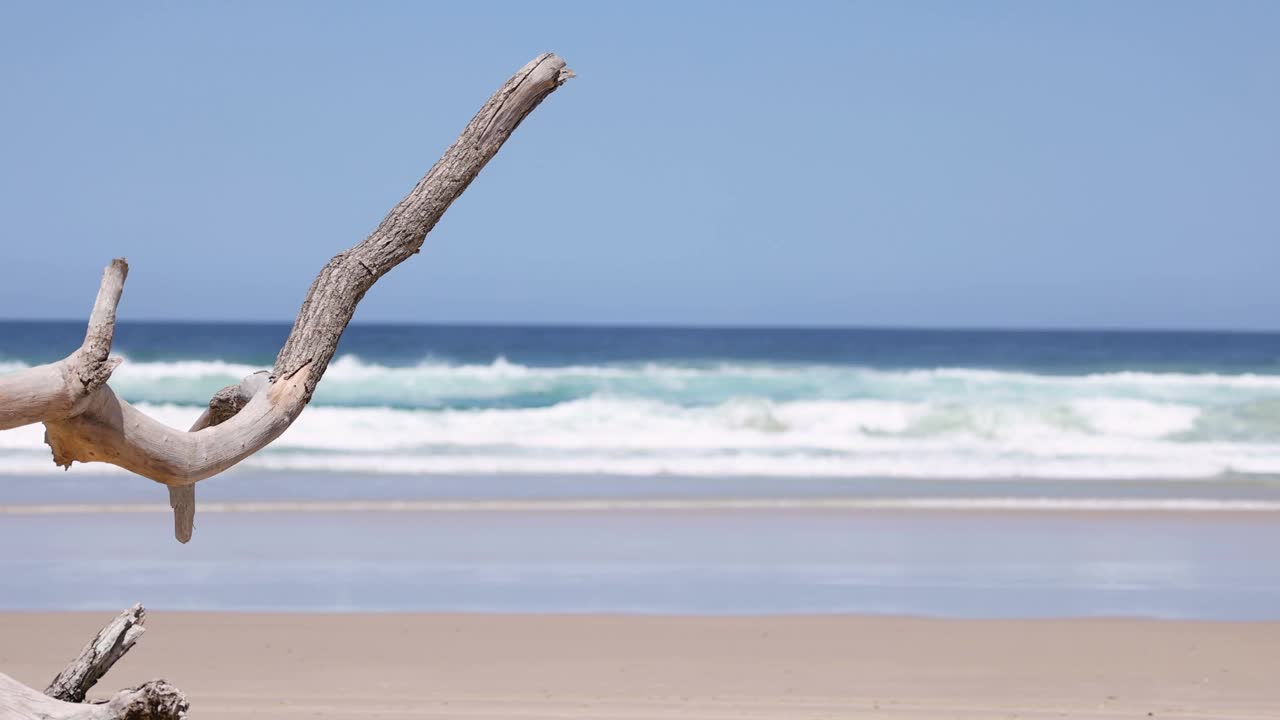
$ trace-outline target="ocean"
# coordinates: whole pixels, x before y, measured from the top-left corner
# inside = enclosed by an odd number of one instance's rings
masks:
[[[430,610],[525,612],[778,613],[862,612],[972,617],[1133,616],[1214,619],[1280,619],[1280,334],[1211,333],[437,326],[355,325],[348,330],[311,406],[277,443],[223,475],[200,483],[195,538],[185,547],[173,541],[164,488],[103,464],[54,467],[38,426],[0,433],[0,545],[24,550],[0,556],[0,608],[114,609],[139,600],[154,608],[222,610]],[[110,381],[119,394],[172,426],[188,427],[214,391],[272,363],[289,325],[121,323],[115,349],[126,360]],[[61,358],[80,343],[83,323],[0,322],[0,373]]]
[[[286,435],[244,465],[255,470],[430,475],[475,474],[924,478],[1199,479],[1280,475],[1280,334],[542,327],[354,326],[349,328],[310,408]],[[214,391],[272,363],[288,325],[122,324],[117,332],[116,351],[126,359],[111,381],[117,393],[173,426],[187,427]],[[83,323],[7,323],[0,323],[0,372],[58,359],[79,343]],[[0,435],[0,474],[54,472],[36,427]],[[89,465],[76,472],[110,472],[109,467]]]

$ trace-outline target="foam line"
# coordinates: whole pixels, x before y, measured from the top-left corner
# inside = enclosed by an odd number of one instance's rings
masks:
[[[353,501],[275,501],[207,502],[200,504],[199,513],[508,513],[586,513],[659,511],[865,511],[1038,512],[1279,513],[1280,500],[1221,500],[1190,498],[956,498],[930,497],[926,498],[782,498],[622,499],[489,500]],[[0,515],[46,515],[116,513],[170,513],[169,506],[159,503],[71,503],[63,504],[0,504]]]

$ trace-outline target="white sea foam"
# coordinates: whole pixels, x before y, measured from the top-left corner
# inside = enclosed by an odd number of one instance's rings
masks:
[[[996,384],[1013,383],[1039,385],[1065,385],[1082,384],[1112,386],[1136,385],[1147,386],[1184,386],[1253,389],[1257,388],[1280,389],[1280,375],[1197,373],[1162,373],[1127,371],[1096,373],[1084,375],[1058,375],[984,369],[958,368],[940,368],[899,371],[872,371],[890,375],[898,375],[915,380],[953,379],[975,383]]]
[[[1129,437],[1160,438],[1191,430],[1201,412],[1199,408],[1191,406],[1121,398],[1095,397],[1072,401],[1071,408],[1083,418],[1093,430],[1100,434]]]
[[[532,395],[549,402],[606,392],[691,402],[721,401],[736,396],[826,399],[871,398],[928,400],[979,393],[1124,397],[1162,401],[1181,395],[1202,399],[1206,393],[1280,394],[1280,376],[1123,372],[1071,376],[963,368],[887,370],[851,366],[720,363],[700,365],[651,363],[622,365],[535,367],[512,363],[500,357],[488,364],[452,364],[430,361],[408,366],[385,366],[345,354],[332,361],[316,399],[321,404],[443,407],[457,401],[469,402]],[[154,402],[203,403],[211,392],[264,367],[213,360],[141,362],[127,360],[113,375],[113,387],[126,397]],[[0,361],[0,373],[27,367],[20,362]]]
[[[903,510],[977,512],[1183,512],[1280,513],[1280,502],[1269,500],[1235,500],[1187,498],[932,497],[824,498],[670,498],[494,500],[340,501],[267,501],[205,502],[200,505],[200,513],[345,513],[495,513],[502,512],[535,513],[544,512],[559,513],[725,511],[898,511]],[[54,504],[0,504],[0,515],[56,515],[106,513],[168,513],[171,509],[160,503],[62,503]]]
[[[1280,473],[1280,443],[1183,442],[1166,435],[1184,429],[1195,408],[1094,401],[1079,403],[1058,414],[1011,406],[970,407],[872,400],[775,402],[742,398],[707,407],[683,407],[642,399],[592,397],[542,408],[425,411],[378,408],[312,407],[268,450],[246,461],[248,467],[276,470],[433,474],[585,474],[723,476],[1051,477],[1066,478],[1208,477],[1225,472]],[[53,472],[38,425],[0,434],[0,473]],[[186,427],[198,413],[196,407],[143,404],[140,408],[172,426]],[[109,469],[102,465],[88,465],[85,470]]]
[[[830,365],[672,364],[530,367],[504,360],[470,366],[428,362],[402,367],[379,366],[349,355],[337,358],[330,366],[314,403],[284,436],[245,465],[270,470],[409,473],[414,474],[507,473],[951,477],[1158,478],[1208,477],[1230,472],[1280,474],[1280,376],[1135,373],[1064,376],[976,369],[881,370]],[[113,388],[168,425],[187,428],[213,391],[259,368],[218,361],[130,362],[115,372]],[[54,471],[38,425],[0,433],[0,474]]]

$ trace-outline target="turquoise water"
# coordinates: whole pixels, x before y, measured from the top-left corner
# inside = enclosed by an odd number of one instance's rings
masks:
[[[1188,479],[1280,476],[1280,335],[1264,334],[967,331],[358,326],[350,329],[308,412],[283,438],[245,464],[256,472],[382,473],[425,476],[483,475],[686,476],[1110,479]],[[214,390],[270,365],[287,325],[124,324],[116,348],[127,359],[111,381],[117,392],[173,426],[188,426]],[[73,323],[0,323],[0,372],[59,358],[78,342],[81,326]],[[0,475],[53,472],[36,427],[0,435]],[[87,466],[79,472],[110,471],[105,466]]]

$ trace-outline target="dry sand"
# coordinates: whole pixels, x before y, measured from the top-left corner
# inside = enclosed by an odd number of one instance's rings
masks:
[[[745,618],[495,615],[268,615],[154,612],[148,619],[148,634],[102,684],[111,690],[162,675],[189,693],[194,718],[600,718],[604,719],[695,718],[726,720],[765,718],[930,718],[1280,718],[1280,624],[1162,622],[1126,620],[989,621],[834,616]],[[0,613],[0,670],[41,688],[112,613]]]

